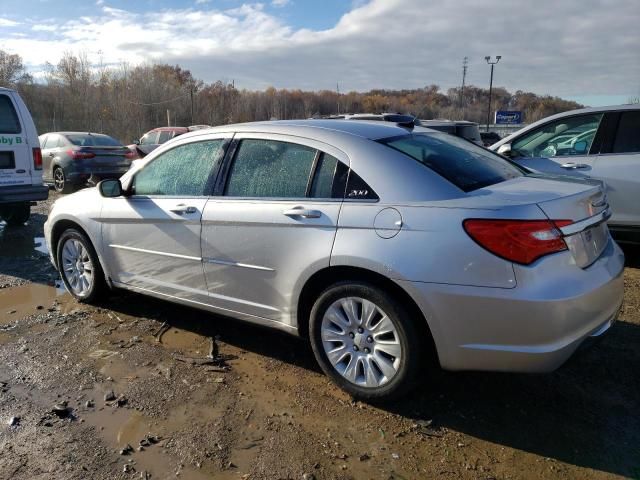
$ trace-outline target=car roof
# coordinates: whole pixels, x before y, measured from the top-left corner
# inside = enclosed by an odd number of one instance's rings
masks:
[[[590,107],[562,112],[551,116],[546,117],[531,124],[505,137],[491,146],[492,149],[497,148],[504,144],[509,143],[515,138],[526,132],[552,121],[564,118],[583,114],[596,113],[603,113],[615,111],[636,110],[640,110],[640,104],[623,104],[621,105],[616,105],[597,107]]]
[[[8,88],[4,87],[0,87],[0,92],[15,92],[15,90]]]
[[[102,133],[95,132],[79,131],[58,131],[54,132],[48,132],[41,134],[44,135],[56,134],[63,135],[92,135],[109,136],[109,135]]]
[[[261,121],[213,127],[209,129],[191,132],[186,136],[196,136],[206,133],[225,132],[229,131],[238,132],[258,132],[303,135],[321,136],[333,134],[346,135],[365,139],[374,140],[410,134],[412,130],[398,126],[392,122],[369,121],[365,120],[356,122],[345,120],[313,119],[311,120],[295,120]],[[427,133],[437,133],[425,128],[415,127],[413,131]]]
[[[444,120],[436,119],[430,120],[420,119],[419,121],[422,123],[434,125],[441,125],[445,126],[450,125],[454,125],[469,126],[478,125],[478,123],[464,120]]]

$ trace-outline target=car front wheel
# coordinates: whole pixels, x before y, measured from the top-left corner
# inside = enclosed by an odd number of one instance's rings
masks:
[[[330,287],[321,294],[312,308],[310,320],[310,339],[315,356],[323,371],[338,385],[356,398],[364,400],[389,400],[406,393],[415,383],[416,372],[421,362],[419,334],[407,309],[391,295],[376,286],[358,282],[341,282]]]
[[[103,272],[95,251],[91,243],[85,234],[75,229],[67,229],[62,234],[57,245],[57,265],[66,288],[76,299],[82,302],[90,302],[96,300],[105,289],[106,285]]]

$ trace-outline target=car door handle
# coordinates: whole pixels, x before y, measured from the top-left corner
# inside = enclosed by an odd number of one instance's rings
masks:
[[[568,162],[561,165],[562,168],[569,169],[584,169],[589,168],[589,164],[584,164],[572,162]]]
[[[188,206],[184,204],[180,204],[173,207],[175,208],[170,209],[170,211],[179,215],[196,213],[197,211],[196,207],[192,206]]]
[[[290,217],[316,218],[320,218],[323,214],[317,210],[306,209],[303,207],[295,207],[284,211],[283,214]]]
[[[48,156],[52,158],[56,155],[54,153],[50,153]]]

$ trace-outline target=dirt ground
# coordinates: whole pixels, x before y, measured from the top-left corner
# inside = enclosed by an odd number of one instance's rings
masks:
[[[37,206],[27,228],[0,230],[0,479],[424,479],[640,478],[640,252],[629,250],[625,281],[625,303],[619,321],[600,343],[578,353],[554,374],[425,373],[423,386],[411,396],[392,405],[374,406],[353,401],[323,376],[305,342],[280,333],[129,293],[117,292],[98,307],[76,304],[56,283],[57,276],[44,254],[42,227],[50,202]]]

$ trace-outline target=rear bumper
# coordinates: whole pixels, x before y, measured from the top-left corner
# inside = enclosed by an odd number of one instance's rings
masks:
[[[19,203],[33,201],[40,201],[48,199],[49,190],[47,186],[42,185],[38,186],[28,185],[18,185],[20,186],[0,187],[0,204],[13,203]]]
[[[622,303],[624,256],[618,246],[610,240],[600,258],[586,269],[571,268],[553,285],[551,281],[543,281],[550,276],[542,274],[533,282],[529,279],[513,289],[490,288],[408,282],[400,282],[422,309],[432,331],[441,367],[451,370],[479,370],[525,372],[545,372],[554,370],[567,360],[586,339],[601,335],[613,324]],[[568,257],[560,258],[556,255],[548,257],[549,266],[565,261]]]
[[[67,176],[68,181],[75,184],[87,182],[90,178],[96,180],[116,178],[119,178],[130,169],[130,166],[124,166],[122,167],[113,167],[109,168],[103,167],[93,169],[89,168],[70,172]]]

